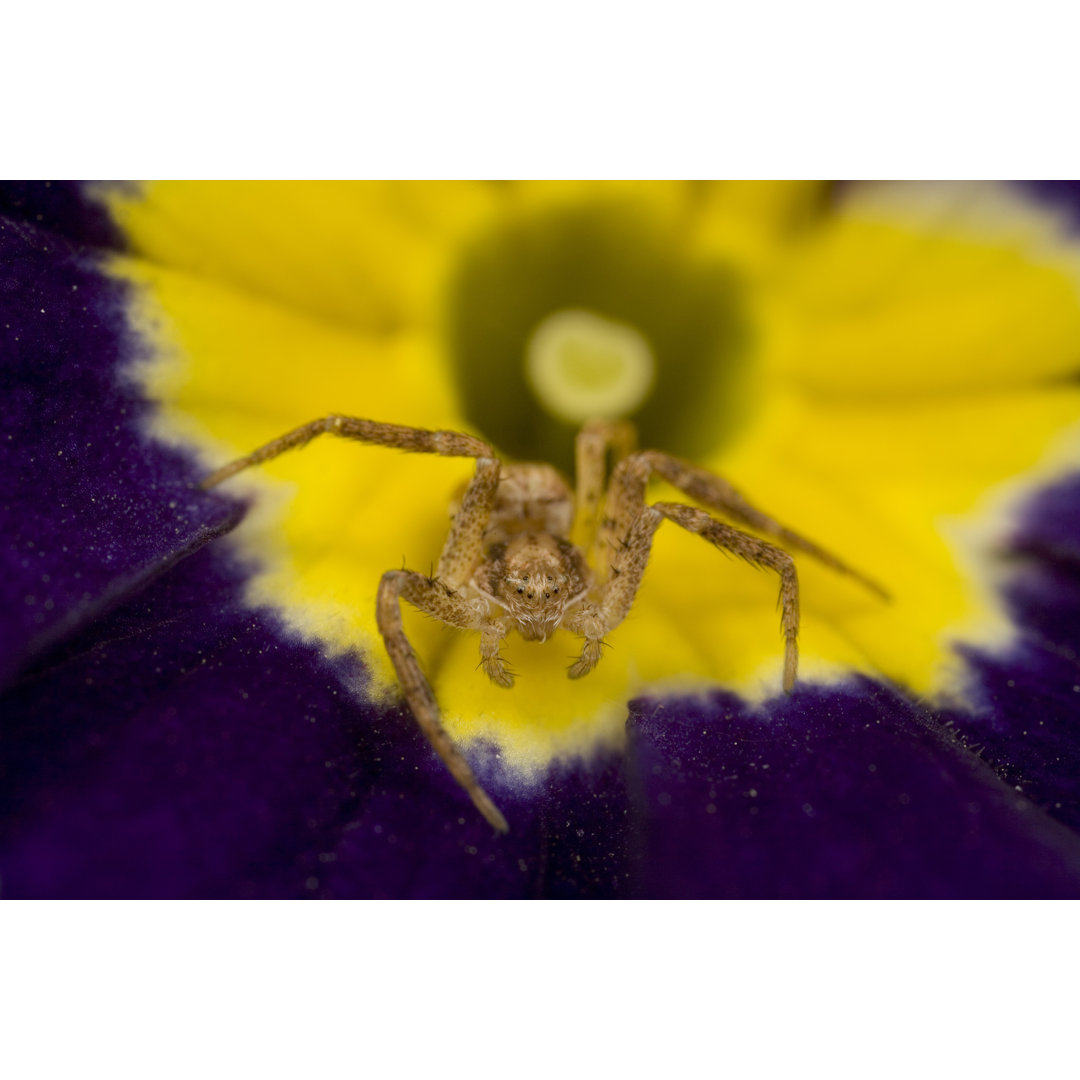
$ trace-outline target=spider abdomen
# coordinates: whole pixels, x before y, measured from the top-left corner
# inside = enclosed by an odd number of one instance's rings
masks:
[[[503,464],[486,536],[493,542],[523,532],[547,533],[556,537],[568,537],[573,522],[574,498],[569,484],[555,468],[548,464]]]

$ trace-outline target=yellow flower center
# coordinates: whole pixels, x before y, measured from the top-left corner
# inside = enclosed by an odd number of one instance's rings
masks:
[[[529,383],[539,401],[552,416],[575,424],[592,418],[616,418],[634,413],[649,394],[655,381],[656,365],[652,349],[642,334],[633,327],[583,310],[563,310],[543,320],[527,342],[526,372]]]

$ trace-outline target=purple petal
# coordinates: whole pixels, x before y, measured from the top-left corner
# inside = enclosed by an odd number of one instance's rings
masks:
[[[1080,478],[1071,477],[1045,490],[1029,501],[1015,539],[1004,554],[1012,570],[1004,597],[1020,630],[1019,640],[1005,660],[968,650],[967,657],[978,675],[979,697],[975,711],[955,714],[954,723],[1005,779],[1055,818],[1080,831],[1080,539]]]
[[[0,685],[21,665],[139,588],[141,584],[234,523],[237,511],[192,487],[193,468],[181,458],[149,446],[138,430],[149,409],[123,374],[139,348],[126,329],[123,290],[102,275],[86,252],[55,235],[14,220],[0,218],[0,359],[4,388],[0,435]]]
[[[363,681],[355,663],[326,661],[311,647],[292,641],[272,619],[249,610],[240,599],[244,575],[220,549],[196,554],[25,675],[2,699],[7,722],[0,730],[0,864],[8,896],[447,896],[616,895],[627,891],[626,807],[618,760],[601,769],[553,777],[534,797],[508,798],[504,805],[516,825],[509,839],[497,838],[458,790],[403,709],[377,710],[346,689]]]
[[[790,700],[757,712],[728,695],[717,695],[707,706],[661,701],[642,706],[632,725],[643,842],[640,890],[655,897],[885,897],[1080,896],[1080,839],[1009,787],[955,737],[941,721],[892,690],[860,680],[843,689],[801,687]]]
[[[29,181],[10,181],[0,183],[0,218],[20,221],[65,237],[76,243],[122,251],[126,246],[123,236],[103,206],[89,201],[85,183],[74,181],[33,182]]]

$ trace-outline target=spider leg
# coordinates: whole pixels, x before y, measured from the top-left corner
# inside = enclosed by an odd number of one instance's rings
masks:
[[[411,571],[386,571],[380,582],[377,601],[377,623],[409,708],[426,738],[452,775],[487,821],[497,830],[504,833],[510,830],[506,820],[478,781],[470,766],[443,726],[436,697],[404,632],[400,607],[402,598],[428,614],[456,628],[483,630],[486,641],[488,624],[465,599],[442,582]]]
[[[493,449],[475,437],[455,431],[436,431],[332,414],[303,425],[260,447],[251,453],[220,468],[202,481],[200,486],[205,489],[214,487],[242,470],[274,458],[290,450],[305,446],[318,436],[326,433],[363,442],[414,452],[430,453],[454,457],[490,458],[495,456]]]
[[[729,551],[753,564],[774,570],[780,577],[780,599],[785,646],[783,685],[785,692],[793,690],[798,666],[797,638],[799,623],[799,592],[797,574],[792,557],[782,549],[713,518],[703,510],[680,503],[661,502],[640,508],[625,535],[611,554],[608,580],[602,585],[597,602],[585,606],[566,623],[567,627],[585,638],[581,657],[570,669],[570,677],[581,677],[593,668],[599,660],[602,637],[621,623],[633,604],[650,555],[653,536],[662,521],[667,519],[700,536],[722,550]]]
[[[217,470],[203,480],[200,486],[205,489],[214,487],[241,471],[274,458],[290,450],[304,447],[319,435],[327,434],[406,451],[477,459],[477,469],[457,511],[439,560],[437,576],[453,588],[464,585],[482,556],[482,539],[488,523],[498,483],[500,466],[493,449],[478,438],[460,432],[441,430],[435,431],[338,415],[329,415],[301,426]]]
[[[785,642],[783,691],[791,693],[796,679],[798,663],[797,639],[800,619],[798,577],[793,559],[785,550],[715,519],[701,509],[680,503],[660,502],[653,505],[653,509],[683,528],[700,536],[721,550],[729,551],[752,564],[774,570],[780,578],[779,602],[781,609],[781,621]]]
[[[511,629],[510,621],[495,619],[486,624],[482,632],[480,649],[481,655],[481,665],[490,679],[498,685],[510,689],[514,683],[514,677],[508,670],[499,652],[500,645]]]
[[[630,522],[644,502],[646,485],[652,475],[658,475],[687,496],[709,508],[723,512],[736,521],[766,535],[792,549],[809,555],[830,568],[854,579],[883,599],[890,600],[890,594],[878,583],[810,540],[780,523],[753,506],[726,480],[690,463],[660,451],[645,451],[634,454],[618,465],[613,476],[607,517],[601,522],[600,539],[608,548],[626,534]]]
[[[614,465],[632,453],[636,444],[636,430],[630,422],[614,420],[593,420],[586,423],[579,432],[575,444],[576,498],[574,524],[574,540],[587,554],[597,538],[597,520],[606,489],[607,459],[610,450]]]

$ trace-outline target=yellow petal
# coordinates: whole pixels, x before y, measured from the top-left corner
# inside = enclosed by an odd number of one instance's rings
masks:
[[[411,331],[388,337],[362,335],[216,280],[133,259],[119,258],[113,262],[113,271],[136,286],[131,319],[156,351],[139,373],[150,399],[159,402],[158,433],[174,442],[188,436],[202,441],[209,464],[220,465],[222,456],[237,456],[305,421],[334,412],[408,417],[413,424],[435,426],[459,422],[454,392],[433,335]]]
[[[927,695],[954,686],[959,677],[952,646],[957,640],[1002,648],[1014,633],[997,590],[1001,572],[994,562],[994,552],[1008,534],[1023,498],[1080,464],[1080,388],[1032,386],[1023,390],[915,402],[903,399],[875,403],[825,402],[778,394],[756,428],[733,450],[711,464],[766,510],[883,584],[894,596],[890,603],[859,601],[856,587],[806,557],[798,559],[809,623],[822,619],[864,658],[863,670],[876,670]],[[804,637],[804,655],[824,661],[847,661],[839,652],[815,650],[808,632]]]
[[[793,257],[769,314],[783,327],[784,345],[774,360],[778,377],[814,392],[848,396],[924,394],[1007,387],[1075,372],[1080,338],[1080,260],[1074,247],[1065,245],[1056,216],[1005,188],[959,185],[886,185],[857,195]]]
[[[272,302],[351,327],[387,332],[406,327],[432,327],[448,261],[461,239],[494,213],[501,199],[495,186],[464,183],[266,183],[157,182],[139,187],[105,185],[99,194],[129,238],[135,253],[150,260],[224,282]]]
[[[697,255],[734,261],[744,274],[766,274],[779,258],[787,256],[794,238],[819,219],[827,194],[827,184],[793,181],[728,181],[702,184],[697,187],[692,245]]]

